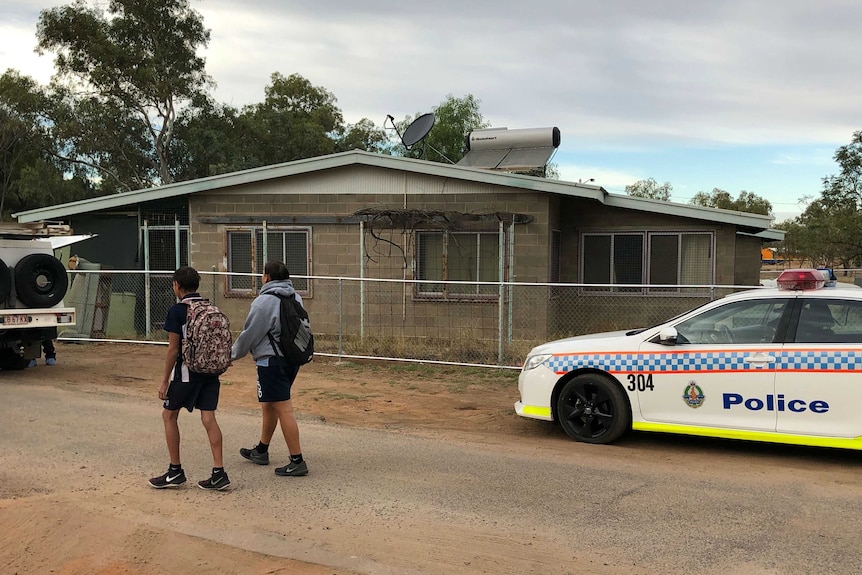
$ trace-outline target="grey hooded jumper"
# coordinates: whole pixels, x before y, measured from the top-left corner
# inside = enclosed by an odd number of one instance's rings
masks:
[[[295,291],[290,279],[284,280],[272,280],[263,285],[258,295],[253,301],[250,307],[249,313],[242,331],[232,346],[231,359],[236,360],[241,358],[250,353],[255,361],[277,355],[266,333],[271,333],[277,342],[280,341],[280,299],[275,294],[287,296],[294,294],[298,302],[302,305],[302,299]]]

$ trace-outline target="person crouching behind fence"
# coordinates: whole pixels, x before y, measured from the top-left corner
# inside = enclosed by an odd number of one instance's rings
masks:
[[[290,454],[288,465],[274,469],[277,476],[303,476],[308,474],[308,468],[301,451],[299,431],[291,403],[291,389],[300,367],[281,356],[274,347],[281,337],[280,312],[280,299],[275,294],[286,296],[294,294],[297,301],[302,304],[301,297],[295,292],[287,267],[281,261],[271,261],[265,264],[263,276],[263,285],[257,298],[252,302],[243,330],[233,344],[231,358],[236,361],[250,353],[257,366],[258,381],[257,389],[262,411],[262,429],[259,443],[251,449],[240,448],[241,457],[260,465],[269,465],[269,446],[276,427],[279,422]]]
[[[170,460],[168,471],[164,474],[149,480],[151,486],[158,489],[178,487],[187,481],[180,459],[180,433],[178,425],[178,415],[184,406],[191,413],[195,407],[200,411],[202,423],[206,431],[212,452],[213,466],[211,478],[197,482],[199,487],[206,490],[224,490],[230,486],[230,481],[223,467],[222,433],[215,416],[219,398],[220,384],[218,375],[191,372],[183,363],[181,350],[188,316],[188,300],[202,299],[197,292],[201,278],[197,271],[190,267],[182,267],[174,272],[172,280],[173,291],[180,301],[169,309],[164,326],[169,335],[169,342],[161,385],[158,389],[158,398],[164,401],[162,414]]]

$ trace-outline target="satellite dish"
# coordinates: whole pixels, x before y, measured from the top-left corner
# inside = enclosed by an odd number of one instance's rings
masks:
[[[423,140],[428,134],[432,128],[435,122],[435,117],[433,113],[426,113],[416,118],[407,128],[401,138],[403,144],[408,149]]]

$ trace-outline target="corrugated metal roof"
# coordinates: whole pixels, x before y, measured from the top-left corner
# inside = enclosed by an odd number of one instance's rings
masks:
[[[348,166],[361,165],[534,191],[596,200],[602,204],[633,210],[676,215],[684,217],[737,225],[744,231],[755,232],[768,229],[772,217],[724,210],[610,194],[600,186],[460,166],[353,150],[335,154],[246,170],[188,181],[83,200],[20,212],[12,215],[20,222],[61,219],[66,216],[131,206],[145,202],[250,184]]]

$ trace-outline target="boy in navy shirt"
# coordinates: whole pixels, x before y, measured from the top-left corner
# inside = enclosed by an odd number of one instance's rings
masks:
[[[180,434],[178,424],[178,415],[183,407],[191,413],[195,407],[200,411],[202,423],[208,436],[213,458],[213,468],[211,478],[198,482],[199,487],[206,490],[224,490],[230,486],[230,481],[223,468],[222,447],[222,433],[215,416],[219,396],[220,384],[218,376],[193,372],[183,364],[181,350],[182,340],[185,336],[185,327],[188,309],[187,300],[202,298],[198,292],[200,276],[193,267],[181,267],[173,273],[172,284],[175,295],[180,301],[169,309],[164,326],[169,335],[169,342],[162,381],[158,389],[158,398],[164,401],[162,415],[170,460],[168,471],[164,474],[150,479],[148,484],[157,489],[178,487],[186,482],[186,477],[180,461]]]

